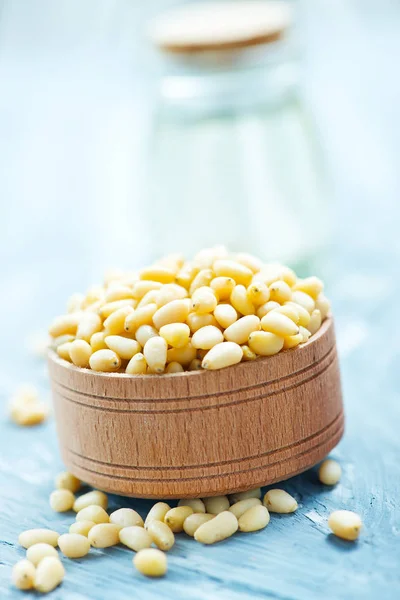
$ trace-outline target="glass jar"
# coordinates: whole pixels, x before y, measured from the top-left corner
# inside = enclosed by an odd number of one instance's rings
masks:
[[[231,251],[250,251],[268,261],[280,261],[299,267],[317,254],[327,239],[326,196],[324,166],[314,124],[303,100],[300,82],[300,62],[292,36],[286,33],[277,40],[266,44],[227,51],[223,50],[175,55],[166,63],[165,72],[160,82],[158,100],[154,114],[149,154],[147,217],[151,226],[154,257],[180,250],[190,256],[203,247],[224,243]]]

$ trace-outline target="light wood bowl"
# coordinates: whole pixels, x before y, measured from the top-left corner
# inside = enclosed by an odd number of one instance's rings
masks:
[[[158,376],[132,376],[124,374],[103,374],[75,367],[51,352],[49,364],[61,452],[67,468],[80,479],[101,490],[134,497],[164,498],[202,497],[236,492],[280,481],[306,470],[325,457],[343,436],[344,422],[341,388],[333,322],[329,317],[317,333],[304,345],[275,355],[216,371],[198,371]]]

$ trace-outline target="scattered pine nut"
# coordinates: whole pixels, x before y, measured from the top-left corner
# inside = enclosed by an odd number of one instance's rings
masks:
[[[141,516],[135,510],[128,508],[120,508],[110,514],[109,519],[110,523],[117,525],[121,528],[127,528],[125,527],[135,526],[144,527],[144,522]]]
[[[58,553],[54,546],[46,543],[38,543],[34,544],[28,548],[26,554],[26,558],[36,567],[44,557],[48,556],[52,556],[58,558]]]
[[[87,537],[83,535],[76,533],[67,533],[60,536],[58,542],[59,547],[62,553],[69,558],[80,558],[88,554],[90,547],[90,543]]]
[[[166,514],[171,508],[167,503],[161,502],[156,502],[150,510],[145,520],[145,528],[147,528],[151,520],[155,520],[159,521],[164,522],[164,518]]]
[[[186,518],[194,513],[193,508],[184,505],[173,508],[167,512],[164,518],[164,523],[170,528],[172,532],[177,533],[183,531],[183,524]]]
[[[233,535],[238,530],[238,522],[235,516],[230,511],[225,511],[218,514],[211,520],[202,524],[195,532],[194,535],[195,540],[204,544],[212,544],[223,540]]]
[[[355,541],[359,536],[362,526],[362,521],[360,516],[354,512],[346,510],[338,510],[331,513],[328,520],[328,525],[333,533],[338,537],[350,541]]]
[[[48,593],[57,587],[63,580],[65,573],[63,565],[58,558],[47,556],[39,564],[36,570],[34,582],[34,586],[37,591],[44,593]]]
[[[69,490],[63,489],[57,489],[52,492],[50,496],[50,505],[52,509],[56,512],[65,512],[73,509],[75,501],[75,497],[73,493]]]
[[[129,526],[121,529],[119,533],[119,538],[121,543],[128,547],[137,552],[145,548],[149,548],[152,544],[153,540],[149,533],[143,527],[137,526]]]
[[[342,471],[339,463],[331,459],[327,459],[320,465],[318,473],[319,479],[323,484],[332,486],[338,483],[341,477]]]
[[[261,497],[261,488],[254,488],[256,489],[248,490],[243,492],[239,492],[228,496],[231,503],[232,504],[234,504],[242,500],[244,500],[250,498],[256,498],[260,499]]]
[[[168,525],[163,522],[153,519],[147,524],[147,530],[152,539],[159,549],[167,551],[173,546],[175,542],[175,538],[174,534],[171,530]]]
[[[243,513],[241,515],[238,520],[239,530],[243,532],[252,532],[257,531],[266,527],[270,520],[270,516],[267,508],[260,503],[250,508]]]
[[[71,491],[73,493],[77,492],[81,488],[81,484],[80,480],[71,473],[67,471],[65,471],[58,474],[55,479],[55,485],[56,489],[63,489]]]
[[[119,543],[119,536],[120,526],[110,523],[100,523],[91,528],[88,534],[88,538],[87,538],[92,546],[98,548],[105,548],[113,546]]]
[[[53,530],[41,528],[35,529],[27,530],[19,534],[18,541],[20,545],[27,549],[31,546],[35,544],[41,543],[45,543],[55,547],[58,545],[58,539],[60,534]]]
[[[254,506],[261,505],[261,500],[258,498],[247,498],[236,503],[232,505],[228,510],[233,513],[236,517],[238,519],[247,511]]]
[[[105,510],[101,506],[95,505],[91,505],[84,508],[77,513],[76,517],[76,521],[91,521],[97,524],[105,523],[109,523],[109,516]]]
[[[198,528],[204,523],[214,518],[216,516],[211,514],[203,513],[194,513],[188,516],[185,520],[183,526],[184,531],[190,536],[193,537]]]
[[[206,509],[204,503],[201,499],[197,498],[198,499],[183,499],[179,500],[178,505],[179,506],[187,506],[191,507],[194,513],[205,513]]]
[[[164,552],[157,549],[147,548],[138,551],[136,555],[133,558],[133,563],[137,570],[144,575],[150,577],[162,577],[167,571],[167,558]]]
[[[105,511],[108,506],[108,498],[106,494],[98,490],[93,490],[89,492],[82,495],[76,499],[73,508],[74,512],[78,512],[84,508],[93,505],[101,506]]]
[[[83,521],[75,521],[77,522],[71,524],[69,528],[69,533],[74,533],[86,536],[87,537],[90,530],[96,523],[93,521],[85,520],[81,520]]]
[[[227,496],[216,496],[214,497],[204,498],[203,500],[207,513],[212,514],[218,514],[229,509],[230,505]]]
[[[283,514],[291,513],[297,510],[298,506],[297,501],[289,494],[285,491],[280,489],[272,489],[267,492],[264,497],[263,503],[265,507],[267,507],[270,512],[280,513]]]
[[[34,566],[30,561],[26,559],[22,559],[15,564],[12,571],[12,581],[15,586],[16,587],[21,590],[28,590],[33,588],[34,584],[36,570]]]

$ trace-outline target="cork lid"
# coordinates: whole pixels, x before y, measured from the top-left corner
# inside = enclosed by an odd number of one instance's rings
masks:
[[[291,9],[288,2],[251,0],[250,1],[204,2],[181,6],[157,17],[150,25],[149,34],[153,43],[165,52],[184,54],[189,54],[222,50],[232,50],[270,43],[281,38],[291,23]]]

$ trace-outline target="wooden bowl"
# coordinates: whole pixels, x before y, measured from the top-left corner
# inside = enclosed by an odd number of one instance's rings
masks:
[[[329,317],[317,333],[304,345],[275,355],[216,371],[197,371],[157,376],[132,376],[124,374],[105,374],[75,367],[51,352],[49,364],[61,452],[67,468],[79,478],[97,488],[118,494],[136,497],[157,498],[203,497],[241,491],[283,480],[308,469],[326,456],[342,437],[344,424],[341,388],[333,322]]]

